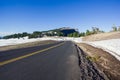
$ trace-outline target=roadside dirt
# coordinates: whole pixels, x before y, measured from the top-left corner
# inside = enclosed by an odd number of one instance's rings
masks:
[[[112,39],[116,39],[120,38],[120,32],[107,32],[109,33],[104,33],[96,34],[88,36],[82,38],[83,41],[96,41],[105,40]]]
[[[105,72],[100,71],[100,69],[96,66],[94,62],[93,62],[87,58],[87,54],[80,48],[77,46],[78,56],[79,61],[80,73],[80,80],[109,80],[108,77],[103,73]]]
[[[120,62],[114,57],[107,52],[102,50],[103,49],[96,48],[87,44],[83,43],[78,43],[80,44],[76,44],[87,54],[87,59],[88,59],[95,63],[100,70],[105,73],[110,80],[120,80]]]
[[[56,42],[57,41],[47,40],[46,41],[42,41],[30,42],[22,44],[13,45],[5,46],[0,47],[0,51],[12,50],[13,49],[23,48],[37,46],[47,44]]]

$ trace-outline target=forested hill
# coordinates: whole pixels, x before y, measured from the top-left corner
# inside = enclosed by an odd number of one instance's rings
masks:
[[[5,36],[3,37],[4,39],[15,38],[21,38],[27,36],[30,38],[35,38],[47,36],[66,36],[64,37],[69,36],[71,35],[69,34],[74,34],[76,37],[79,33],[78,30],[77,30],[73,28],[69,28],[66,27],[62,28],[56,29],[45,31],[35,31],[32,33],[22,32],[24,33],[18,33],[10,35]]]

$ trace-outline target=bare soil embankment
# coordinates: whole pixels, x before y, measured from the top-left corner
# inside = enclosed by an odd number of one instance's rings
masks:
[[[87,53],[88,57],[87,58],[92,61],[95,62],[100,70],[105,73],[110,80],[120,80],[120,63],[117,59],[107,52],[102,50],[103,49],[96,48],[87,44],[83,43],[79,43],[81,44],[78,44],[82,50],[86,53]]]
[[[103,73],[105,72],[100,71],[100,69],[93,63],[95,62],[93,62],[89,59],[88,58],[87,54],[80,48],[77,46],[78,57],[79,61],[80,73],[80,80],[109,80],[108,77]]]
[[[119,61],[113,56],[109,53],[99,48],[94,47],[90,45],[83,43],[77,43],[78,45],[88,56],[87,58],[93,62],[95,62],[100,70],[105,73],[110,80],[120,80],[120,61]],[[107,33],[96,34],[88,36],[87,36],[81,39],[84,41],[90,42],[95,41],[105,40],[112,39],[120,39],[120,32],[111,32]]]

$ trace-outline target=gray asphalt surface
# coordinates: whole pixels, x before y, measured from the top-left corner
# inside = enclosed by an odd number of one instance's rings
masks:
[[[32,52],[33,52],[47,48],[51,46],[57,45],[58,44],[63,42],[55,42],[55,43],[43,45],[36,46],[32,47],[24,48],[17,49],[6,51],[0,51],[0,62],[3,61],[11,59],[17,57],[28,54]]]
[[[0,67],[0,80],[105,80],[103,75],[100,74],[97,70],[92,63],[85,59],[85,54],[84,56],[83,52],[80,52],[76,46],[75,45],[75,44],[69,41],[67,41],[62,45],[58,47],[54,48],[44,52],[39,53],[34,55],[17,61],[4,65]],[[22,56],[16,54],[20,54],[19,52],[19,50],[22,54],[21,49],[17,49],[17,51],[18,53],[12,53],[12,51],[7,51],[9,52],[5,54],[11,53],[11,57],[12,55],[18,55],[16,56],[8,58],[9,56],[5,56],[0,60],[2,61],[10,59],[15,57]],[[27,53],[29,53],[29,49],[30,49],[30,52],[35,52],[33,51],[35,51],[32,47],[32,51],[31,50],[31,48],[27,49],[27,50],[22,49],[24,54]],[[58,43],[51,45],[52,46],[61,43]],[[17,52],[16,51],[13,50],[13,52]],[[41,46],[40,46],[38,47],[43,47]],[[48,46],[47,44],[47,46],[46,49]],[[81,54],[79,53],[83,53]],[[4,57],[8,57],[6,58]],[[3,56],[3,53],[2,54]],[[87,69],[89,70],[86,70]],[[90,72],[87,72],[88,71]]]
[[[74,65],[78,65],[77,55],[76,48],[75,48],[73,43],[71,42],[66,42],[65,44],[61,46],[44,52],[31,56],[27,58],[25,58],[21,60],[16,61],[0,67],[0,80],[71,80],[71,78],[75,79],[76,77],[76,80],[79,76],[78,72],[76,66],[74,68]],[[23,53],[27,53],[31,52],[27,49],[27,50],[22,49],[24,50],[19,49],[17,50],[13,50],[13,54],[12,51],[8,51],[8,53],[2,53],[2,55],[11,53],[11,55],[10,56],[15,55],[18,57],[19,51],[20,51],[21,54],[23,50]],[[7,60],[9,56],[5,56],[3,56],[1,61],[3,60]],[[12,57],[10,57],[10,58],[14,58]],[[76,71],[76,72],[73,71],[77,70]],[[57,44],[59,44],[58,42]],[[31,51],[31,48],[30,49]]]

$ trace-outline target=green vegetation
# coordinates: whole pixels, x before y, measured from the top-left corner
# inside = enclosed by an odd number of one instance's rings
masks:
[[[34,31],[33,33],[28,35],[30,39],[31,38],[35,38],[42,37],[42,33],[38,31]]]
[[[73,32],[75,33],[68,34],[68,37],[79,37],[79,33],[77,32]]]
[[[103,33],[105,32],[96,27],[92,27],[92,31],[88,30],[86,30],[86,36],[94,34]]]
[[[100,56],[96,56],[92,57],[90,56],[86,56],[86,59],[91,60],[89,61],[95,62],[99,60],[100,58]]]
[[[91,31],[87,30],[86,31],[86,35],[91,35],[93,33]]]
[[[73,36],[78,37],[79,37],[79,36],[78,32],[74,29],[70,28],[59,28],[61,29],[56,29],[45,31],[39,32],[41,31],[35,31],[32,33],[31,34],[26,32],[20,33],[9,35],[3,37],[4,39],[15,38],[22,38],[28,36],[28,38],[38,38],[46,36],[64,36],[65,37],[69,34],[73,33]]]
[[[22,33],[15,34],[4,36],[3,39],[15,38],[19,38],[31,35],[26,32],[24,32]]]
[[[69,37],[80,37],[85,36],[85,33],[84,32],[78,33],[80,32],[76,32],[66,35]]]
[[[120,31],[120,26],[117,27],[114,23],[112,27],[112,32]]]

